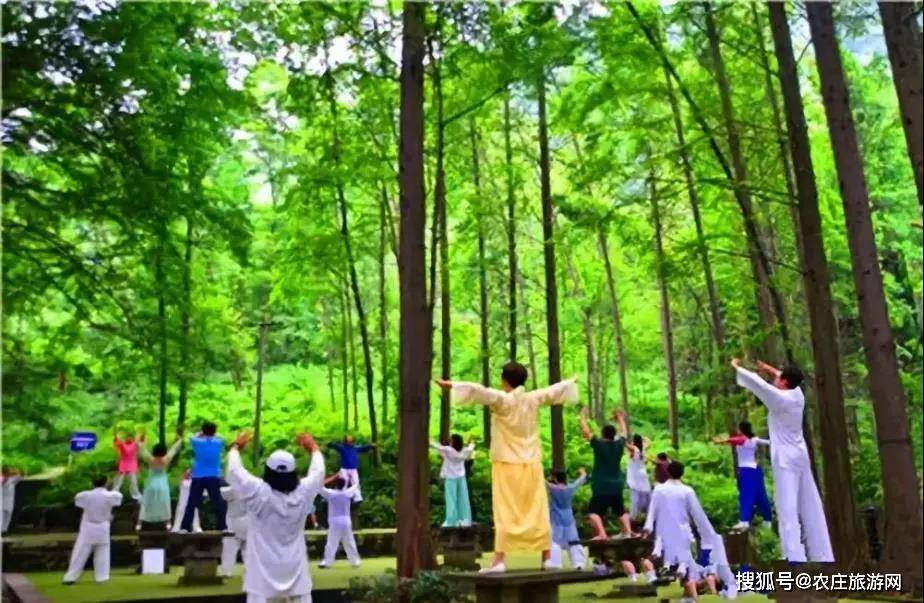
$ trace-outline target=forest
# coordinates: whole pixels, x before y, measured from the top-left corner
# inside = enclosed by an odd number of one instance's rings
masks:
[[[439,377],[498,384],[501,365],[515,359],[529,367],[530,388],[578,375],[582,404],[601,426],[619,408],[655,448],[683,460],[706,510],[719,527],[734,523],[737,509],[732,455],[710,441],[747,417],[766,434],[765,411],[734,385],[731,357],[798,365],[806,371],[807,433],[838,558],[858,559],[868,554],[860,511],[872,505],[885,516],[885,560],[921,570],[922,348],[922,15],[920,2],[761,3],[757,2],[368,3],[134,2],[74,1],[2,3],[3,463],[31,474],[67,467],[39,496],[40,505],[68,502],[93,474],[112,472],[116,458],[108,440],[114,427],[164,441],[213,419],[225,435],[254,428],[253,463],[303,430],[331,442],[348,433],[379,447],[364,463],[367,525],[398,526],[398,572],[407,576],[434,564],[429,534],[405,508],[436,518],[442,503],[436,464],[426,445],[455,431],[478,442],[472,494],[476,518],[490,519],[489,422],[479,408],[456,408],[430,380]],[[541,416],[545,465],[574,471],[593,458],[578,429],[578,409],[566,406]],[[70,456],[67,441],[75,430],[99,434],[97,450]]]

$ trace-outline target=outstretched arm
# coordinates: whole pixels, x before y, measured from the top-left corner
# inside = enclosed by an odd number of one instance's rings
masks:
[[[309,487],[316,493],[324,486],[325,466],[324,457],[318,446],[312,436],[307,434],[299,434],[296,439],[300,446],[311,455],[311,460],[306,477],[301,480],[302,484]]]
[[[254,476],[243,466],[240,454],[240,450],[244,448],[253,436],[251,432],[241,432],[235,440],[227,454],[227,480],[241,500],[245,500],[254,496],[264,481]]]
[[[765,362],[758,360],[757,365],[758,372],[762,372],[771,378],[774,379],[778,378],[782,372],[781,370]]]
[[[625,439],[628,439],[628,430],[626,422],[625,415],[622,411],[618,410],[614,410],[613,414],[613,418],[617,421],[619,428],[619,435]]]
[[[588,424],[587,417],[587,411],[586,407],[581,411],[580,418],[580,427],[582,435],[585,440],[589,441],[593,438],[593,433]]]
[[[774,386],[763,379],[757,374],[741,366],[740,362],[737,358],[732,360],[731,364],[735,368],[737,377],[737,384],[751,392],[765,404],[769,410],[778,410],[784,402],[780,399],[780,391]]]
[[[539,405],[561,405],[578,401],[577,377],[573,377],[547,387],[529,392],[528,396],[537,401]]]
[[[471,382],[461,382],[438,379],[436,382],[443,390],[451,390],[453,399],[455,402],[463,404],[468,403],[489,406],[494,406],[502,402],[505,394],[501,391],[486,387],[480,384]]]
[[[766,446],[770,446],[771,444],[771,440],[762,438],[756,437],[755,436],[754,440],[756,444]]]
[[[587,475],[586,471],[583,467],[578,470],[578,477],[569,484],[568,488],[572,490],[572,491],[583,485],[587,479]]]

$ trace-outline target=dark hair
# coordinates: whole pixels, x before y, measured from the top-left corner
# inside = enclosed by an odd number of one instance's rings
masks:
[[[670,462],[667,468],[667,472],[671,479],[679,479],[683,476],[684,472],[684,465],[678,461],[675,460]]]
[[[108,477],[104,476],[100,476],[93,479],[93,486],[98,488],[106,486],[108,481]]]
[[[528,374],[526,367],[516,362],[509,362],[504,365],[501,376],[503,381],[513,388],[519,387],[525,384]]]
[[[745,420],[739,423],[738,428],[741,433],[747,437],[750,438],[754,437],[754,434],[751,423]]]
[[[804,379],[803,371],[794,365],[789,365],[782,370],[780,377],[786,381],[790,389],[796,389],[801,385]]]
[[[331,481],[329,485],[334,489],[341,490],[345,487],[346,483],[344,479],[340,477],[336,477]]]
[[[637,434],[633,434],[633,445],[641,451],[643,451],[644,446],[644,442],[642,436],[636,433]]]
[[[661,452],[657,454],[657,459],[663,461],[669,460],[668,459],[668,457],[666,453],[662,452]]]
[[[214,436],[217,431],[217,425],[210,421],[205,421],[202,426],[202,433],[207,436]]]
[[[602,437],[607,440],[611,440],[615,439],[616,433],[616,429],[613,425],[604,425],[601,431]]]
[[[263,480],[274,490],[287,494],[293,491],[299,486],[300,480],[296,471],[286,472],[277,471],[269,467],[265,467],[263,476]]]
[[[452,448],[457,451],[461,451],[464,446],[464,442],[462,436],[455,433],[451,435],[450,440]]]
[[[565,484],[567,481],[566,472],[561,470],[553,470],[551,473],[554,482],[560,484]]]
[[[153,457],[164,457],[167,453],[168,450],[166,444],[159,442],[153,446],[151,453]]]

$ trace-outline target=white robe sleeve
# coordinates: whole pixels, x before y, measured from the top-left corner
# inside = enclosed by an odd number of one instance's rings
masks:
[[[767,382],[757,374],[741,367],[736,368],[737,375],[736,380],[738,385],[748,390],[756,396],[770,410],[775,410],[780,408],[784,402],[781,399],[780,390],[771,384]]]
[[[531,391],[526,395],[540,405],[559,405],[576,402],[578,399],[578,390],[574,379],[568,379],[542,389]]]
[[[112,507],[116,507],[121,505],[123,500],[123,496],[121,492],[113,491],[109,491],[107,494],[107,500]]]
[[[656,488],[652,494],[646,516],[646,520],[643,529],[647,532],[653,534],[659,507],[658,503],[661,497],[659,490]]]
[[[770,440],[756,437],[755,436],[754,440],[756,444],[761,445],[767,446],[771,445],[771,444]]]
[[[474,444],[471,444],[465,447],[464,447],[461,453],[462,458],[467,460],[473,457],[475,447]]]
[[[230,485],[234,490],[236,495],[242,500],[250,499],[256,495],[265,482],[249,473],[243,465],[241,459],[239,450],[236,448],[231,448],[227,454],[227,479]]]
[[[452,398],[456,403],[465,404],[476,404],[488,406],[494,406],[503,402],[505,395],[502,391],[489,388],[477,383],[469,382],[453,382],[452,387]]]
[[[307,474],[301,481],[301,485],[309,489],[309,495],[312,499],[319,494],[324,485],[325,469],[324,455],[320,450],[316,450],[312,453],[311,460]]]
[[[75,497],[75,506],[79,508],[85,509],[87,505],[90,493],[89,491],[83,491],[78,493]]]
[[[715,530],[698,500],[691,488],[687,495],[686,500],[687,511],[695,526],[700,536],[701,541],[708,544],[714,543],[718,539],[721,543],[721,538]]]

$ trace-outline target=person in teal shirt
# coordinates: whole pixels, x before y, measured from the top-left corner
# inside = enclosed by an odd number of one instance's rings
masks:
[[[604,523],[608,511],[612,511],[621,524],[621,537],[632,537],[630,518],[624,507],[623,496],[625,477],[621,465],[627,432],[624,415],[618,411],[613,414],[620,427],[620,434],[617,438],[616,428],[609,424],[604,426],[601,431],[601,437],[594,436],[588,424],[586,410],[581,414],[581,428],[583,437],[589,442],[594,454],[594,465],[591,478],[592,496],[589,507],[588,520],[595,532],[593,540],[608,539]]]

